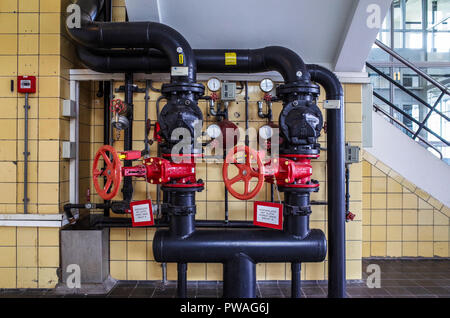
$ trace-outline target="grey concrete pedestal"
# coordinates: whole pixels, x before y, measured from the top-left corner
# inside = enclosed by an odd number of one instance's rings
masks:
[[[95,230],[79,230],[69,229],[61,231],[61,281],[56,288],[56,293],[73,294],[107,294],[114,286],[117,281],[109,276],[109,229]]]

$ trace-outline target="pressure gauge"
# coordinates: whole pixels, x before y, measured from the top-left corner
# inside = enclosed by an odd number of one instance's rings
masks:
[[[209,90],[213,92],[217,92],[220,88],[221,87],[221,83],[219,79],[214,77],[209,79],[207,85]]]
[[[273,90],[274,86],[274,84],[272,80],[267,78],[265,79],[263,79],[260,83],[260,88],[263,92],[268,93]]]
[[[268,125],[265,125],[260,128],[259,129],[259,134],[261,138],[266,140],[272,137],[273,135],[273,131],[272,127]]]
[[[210,124],[212,125],[208,126],[207,131],[206,131],[208,136],[213,139],[217,138],[221,135],[221,131],[220,127],[216,124]]]

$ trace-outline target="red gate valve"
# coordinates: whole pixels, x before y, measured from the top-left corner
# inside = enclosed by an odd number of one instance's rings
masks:
[[[275,178],[277,185],[281,185],[290,184],[296,182],[302,184],[304,184],[309,181],[312,174],[312,167],[309,160],[305,160],[295,161],[289,159],[281,158],[279,159],[274,159],[272,160],[264,166],[264,173],[266,182],[273,183]]]
[[[154,184],[163,184],[168,183],[172,181],[176,183],[183,184],[189,183],[196,184],[195,167],[195,163],[175,163],[170,161],[166,159],[158,158],[149,158],[144,160],[145,164],[146,172],[146,176],[147,182]]]
[[[142,152],[140,151],[133,150],[129,151],[126,151],[120,152],[119,158],[123,160],[137,160],[141,158],[142,156]]]

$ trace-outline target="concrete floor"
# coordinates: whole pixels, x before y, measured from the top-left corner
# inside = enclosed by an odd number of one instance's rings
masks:
[[[347,298],[377,298],[381,297],[396,298],[450,298],[450,259],[444,259],[422,260],[418,259],[408,260],[390,260],[364,259],[363,264],[363,280],[349,282],[347,286]],[[43,297],[58,298],[83,297],[146,298],[169,298],[176,297],[176,282],[170,282],[165,285],[160,282],[126,281],[121,281],[106,295],[56,295],[53,289],[6,289],[0,290],[0,298],[12,297],[17,298],[39,298]],[[213,298],[222,296],[222,282],[199,281],[188,283],[188,298]],[[257,286],[257,296],[265,298],[283,298],[290,297],[290,281],[260,281]],[[327,281],[304,281],[302,285],[302,296],[308,298],[322,298],[327,296]],[[381,288],[367,288],[366,283],[366,269],[369,264],[378,264],[381,269]]]

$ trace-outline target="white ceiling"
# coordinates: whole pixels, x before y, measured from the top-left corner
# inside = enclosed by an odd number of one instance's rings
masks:
[[[270,45],[281,45],[294,50],[308,63],[317,63],[335,69],[337,61],[342,60],[341,51],[353,51],[352,46],[357,47],[363,56],[359,58],[354,56],[349,57],[349,63],[344,68],[340,67],[339,71],[361,71],[378,30],[365,30],[359,25],[354,25],[355,13],[364,14],[368,4],[375,3],[382,3],[387,8],[391,0],[225,0],[126,0],[128,14],[130,21],[157,21],[168,25],[179,31],[190,43],[194,49],[210,48],[235,49],[259,48]],[[353,34],[355,29],[365,33],[351,41],[347,37],[353,27]],[[382,12],[381,22],[386,12]],[[357,19],[366,22],[364,17]]]

